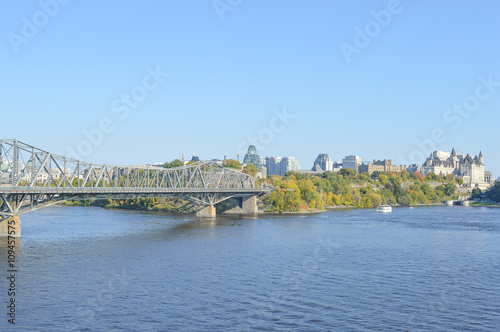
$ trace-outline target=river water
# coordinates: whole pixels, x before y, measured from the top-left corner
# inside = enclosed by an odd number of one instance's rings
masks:
[[[8,324],[7,243],[1,241],[0,296],[3,310],[0,331],[314,331],[379,331],[394,330],[427,331],[431,330],[500,331],[500,208],[445,207],[395,208],[391,214],[381,214],[371,210],[348,210],[302,215],[247,217],[222,217],[215,220],[201,220],[194,217],[97,208],[56,206],[22,215],[22,238],[16,242],[16,325]]]

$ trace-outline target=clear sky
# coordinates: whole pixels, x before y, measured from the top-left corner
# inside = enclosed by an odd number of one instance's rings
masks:
[[[482,150],[487,170],[500,177],[500,146],[498,136],[500,124],[500,1],[358,1],[232,0],[70,1],[66,0],[2,1],[0,16],[0,74],[1,138],[15,138],[58,154],[78,156],[87,161],[114,164],[139,164],[169,161],[179,157],[183,148],[189,158],[194,150],[202,159],[235,158],[237,153],[243,154],[254,136],[261,156],[295,156],[303,168],[311,168],[317,153],[328,153],[335,161],[353,153],[367,160],[390,158],[397,164],[422,161],[434,149],[475,154]]]

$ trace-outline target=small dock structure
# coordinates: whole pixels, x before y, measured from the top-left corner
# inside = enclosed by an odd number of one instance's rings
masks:
[[[462,206],[469,206],[470,202],[467,198],[469,198],[464,196],[459,196],[459,199],[457,200],[449,200],[445,201],[445,204],[448,206],[457,206],[455,205]]]

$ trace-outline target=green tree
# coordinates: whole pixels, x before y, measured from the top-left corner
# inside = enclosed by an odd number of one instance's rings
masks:
[[[398,203],[402,205],[407,206],[411,204],[412,203],[412,199],[410,195],[409,194],[405,194],[405,195],[400,196],[397,200]]]
[[[374,171],[373,173],[372,171],[371,177],[374,181],[375,180],[379,179],[379,175],[383,173],[379,171]]]
[[[493,186],[488,190],[486,194],[489,199],[496,202],[500,202],[500,182],[498,181],[496,181],[494,186]]]
[[[237,160],[231,159],[226,159],[224,162],[223,166],[229,168],[231,168],[240,170],[241,168],[241,164]]]
[[[472,191],[471,196],[472,199],[478,199],[480,198],[482,194],[482,190],[478,188],[474,188]]]
[[[388,183],[388,179],[387,175],[383,174],[380,174],[379,177],[380,182],[383,186],[384,185]]]
[[[287,212],[296,212],[300,211],[302,201],[300,191],[296,183],[292,180],[285,180],[280,183],[280,187],[277,187],[276,190],[264,196],[263,202],[267,208],[267,212],[276,212],[280,213]]]
[[[423,183],[421,186],[421,189],[426,196],[431,196],[433,192],[433,188],[427,183]]]
[[[247,164],[244,168],[243,172],[254,176],[258,173],[258,169],[255,165],[251,164]]]
[[[360,180],[365,181],[369,179],[370,177],[369,173],[368,172],[364,172],[360,174],[359,177]]]
[[[444,193],[449,196],[454,194],[456,189],[456,185],[453,183],[449,182],[445,184],[445,189]]]
[[[377,206],[382,204],[382,198],[377,193],[371,192],[367,194],[367,198],[368,198],[371,204],[364,207],[372,207]]]
[[[355,173],[353,169],[347,168],[342,168],[338,173],[344,177],[345,178],[355,178]]]
[[[165,164],[163,166],[166,168],[172,168],[177,167],[184,166],[184,164],[180,159],[176,159],[170,162],[165,162]]]
[[[444,194],[446,190],[446,189],[445,185],[442,185],[438,186],[434,189],[440,191]]]
[[[421,204],[426,204],[430,201],[428,199],[423,192],[419,190],[419,191],[416,192],[415,202]]]
[[[426,180],[431,181],[438,181],[442,179],[439,176],[432,172],[431,172],[427,175]]]
[[[300,180],[296,183],[300,191],[303,201],[309,206],[314,209],[318,204],[323,205],[319,202],[323,200],[317,191],[317,189],[312,180]]]

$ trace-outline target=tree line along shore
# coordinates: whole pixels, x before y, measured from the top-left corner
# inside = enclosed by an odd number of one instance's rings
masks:
[[[446,199],[459,199],[455,192],[463,183],[461,178],[457,178],[452,175],[441,176],[432,173],[424,177],[418,172],[410,173],[406,172],[394,173],[374,172],[370,175],[366,173],[357,174],[351,169],[342,169],[338,172],[328,172],[313,175],[299,172],[289,172],[282,176],[272,175],[264,179],[259,179],[259,185],[272,185],[276,190],[259,198],[259,206],[262,211],[268,213],[287,213],[316,212],[336,208],[372,208],[380,205],[389,204],[394,206],[429,205],[443,204]],[[110,208],[157,211],[182,213],[196,212],[197,206],[178,198],[109,199],[73,201],[66,203],[73,205],[92,205]],[[489,203],[478,203],[479,206],[492,205],[500,201],[500,184],[498,181],[494,186],[484,193],[475,188],[472,193],[472,198],[485,200]],[[254,169],[247,169],[247,173],[253,173]]]

